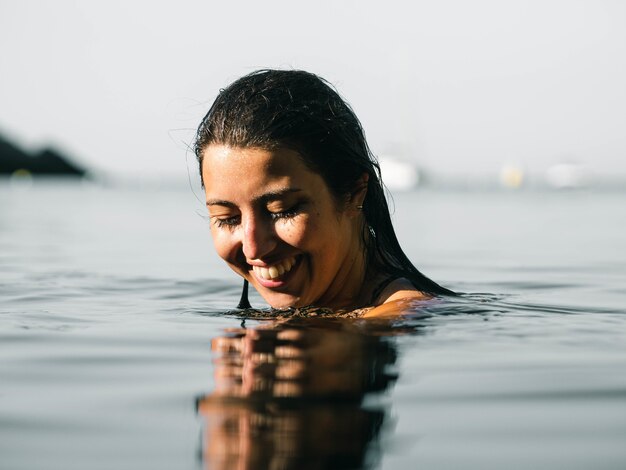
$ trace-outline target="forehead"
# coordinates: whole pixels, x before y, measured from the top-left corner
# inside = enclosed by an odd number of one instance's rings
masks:
[[[224,145],[209,145],[203,152],[202,174],[206,193],[224,197],[227,194],[238,196],[253,196],[264,191],[287,187],[296,186],[315,191],[327,191],[326,185],[320,175],[310,170],[305,164],[301,156],[296,152],[287,148],[272,149],[231,147]]]

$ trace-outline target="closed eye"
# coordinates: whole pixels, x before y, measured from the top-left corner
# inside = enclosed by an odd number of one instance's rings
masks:
[[[297,204],[286,210],[275,212],[269,212],[270,216],[273,219],[271,220],[289,219],[294,217],[300,213],[301,208],[301,204]]]
[[[240,216],[234,216],[232,217],[222,218],[214,217],[213,223],[218,227],[221,228],[225,227],[231,229],[238,225],[240,222]]]
[[[301,212],[302,204],[299,203],[286,210],[278,211],[274,212],[270,211],[267,212],[272,221],[292,219]],[[211,218],[214,224],[219,228],[226,228],[232,230],[241,223],[241,216],[239,215],[229,217],[219,217],[215,216]]]

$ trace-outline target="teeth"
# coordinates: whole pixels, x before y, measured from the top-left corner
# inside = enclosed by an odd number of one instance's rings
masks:
[[[265,280],[271,280],[276,279],[286,273],[290,271],[295,263],[295,258],[293,257],[282,261],[280,263],[267,267],[253,266],[253,269],[257,276]]]

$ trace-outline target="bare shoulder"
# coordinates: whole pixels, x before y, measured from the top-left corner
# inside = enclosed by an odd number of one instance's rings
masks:
[[[381,293],[377,300],[377,304],[380,306],[395,301],[405,299],[428,299],[431,297],[425,294],[414,287],[412,283],[407,278],[398,278],[391,282]]]
[[[411,282],[404,278],[399,278],[390,283],[383,291],[377,300],[378,305],[366,313],[363,317],[376,317],[400,315],[405,312],[413,308],[420,301],[425,301],[431,299],[432,297],[416,289]]]

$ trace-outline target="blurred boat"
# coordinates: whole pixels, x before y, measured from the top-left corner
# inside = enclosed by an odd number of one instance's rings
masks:
[[[521,164],[515,163],[509,163],[502,166],[500,171],[499,178],[501,185],[505,187],[513,189],[517,189],[521,188],[524,184],[525,178],[525,172]]]
[[[420,173],[416,165],[410,162],[386,155],[379,157],[379,163],[383,181],[389,190],[405,191],[416,188],[420,182]]]
[[[567,163],[563,162],[554,165],[548,168],[545,175],[547,183],[551,186],[558,189],[569,189],[585,187],[589,182],[590,176],[588,168],[586,166],[576,163]]]

